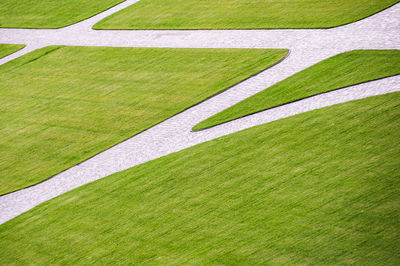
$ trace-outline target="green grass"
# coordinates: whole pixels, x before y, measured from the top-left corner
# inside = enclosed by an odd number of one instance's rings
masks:
[[[140,132],[268,67],[275,63],[286,55],[287,50],[237,49],[176,49],[130,48],[58,47],[53,46],[36,51],[4,65],[0,69],[0,194],[8,192],[34,184],[76,164]]]
[[[397,0],[326,0],[322,1],[296,0],[285,1],[281,0],[204,0],[142,0],[137,3],[106,18],[95,25],[94,29],[245,29],[280,28],[328,28],[353,22],[374,14],[400,1]]]
[[[400,93],[394,93],[338,105],[306,113],[247,130],[208,142],[130,169],[74,190],[43,204],[0,226],[0,265],[33,263],[38,264],[128,264],[217,264],[316,264],[399,265],[400,231]]]
[[[197,130],[210,127],[254,113],[325,92],[377,79],[400,74],[400,50],[356,50],[337,55],[327,59],[292,76],[227,109],[201,122],[192,129]]]
[[[60,28],[83,20],[112,7],[113,6],[124,1],[122,0],[91,0],[87,1],[81,0],[27,0],[0,0],[0,27],[15,28]]]
[[[0,44],[0,59],[13,53],[25,47],[25,45],[6,44]]]

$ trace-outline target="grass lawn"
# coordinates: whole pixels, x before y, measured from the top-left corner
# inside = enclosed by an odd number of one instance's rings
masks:
[[[2,58],[11,54],[25,47],[25,45],[6,44],[5,44],[0,44],[0,58]]]
[[[142,0],[137,3],[106,18],[95,25],[94,29],[245,29],[290,28],[328,28],[353,22],[371,15],[399,2],[399,0],[326,0],[322,1],[296,0],[285,1],[281,0],[204,0]]]
[[[41,1],[33,0],[0,0],[0,27],[17,28],[60,28],[80,21],[103,11],[123,1],[124,0],[91,0],[87,1],[81,0],[39,0]]]
[[[38,264],[123,264],[132,263],[155,264],[235,264],[316,264],[400,265],[400,225],[400,93],[393,93],[338,105],[306,113],[250,129],[205,143],[124,171],[72,191],[43,204],[0,226],[0,264],[24,264],[34,262]]]
[[[34,184],[76,164],[108,148],[205,99],[274,64],[286,55],[287,50],[237,49],[178,49],[130,48],[66,47],[52,46],[31,53],[8,63],[0,67],[0,194],[8,192]]]
[[[257,112],[298,100],[325,92],[376,79],[400,74],[400,50],[358,50],[340,54],[318,63],[264,90],[253,96],[248,98],[237,104],[197,124],[193,129],[197,130],[210,127]]]

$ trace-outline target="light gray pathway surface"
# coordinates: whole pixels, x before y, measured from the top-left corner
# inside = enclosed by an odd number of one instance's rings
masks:
[[[398,76],[367,83],[320,95],[262,112],[212,128],[198,132],[191,132],[191,128],[199,122],[268,87],[322,60],[342,52],[358,49],[400,49],[399,31],[400,27],[400,3],[366,19],[344,26],[326,30],[235,30],[161,31],[91,30],[91,26],[103,18],[136,2],[128,1],[89,19],[68,27],[54,30],[0,29],[0,43],[27,44],[26,48],[0,60],[2,64],[40,47],[52,45],[135,47],[247,48],[290,48],[290,54],[284,61],[265,71],[149,129],[40,184],[0,197],[0,223],[3,223],[45,201],[82,185],[131,167],[221,136],[254,126],[315,109],[357,99],[400,90],[400,77]]]

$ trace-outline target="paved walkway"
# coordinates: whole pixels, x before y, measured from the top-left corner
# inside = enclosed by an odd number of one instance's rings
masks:
[[[199,122],[268,87],[322,60],[342,52],[359,49],[400,49],[399,31],[400,27],[400,3],[366,19],[345,26],[324,30],[191,30],[180,31],[160,30],[147,31],[91,30],[91,26],[103,18],[138,1],[130,0],[89,19],[65,28],[52,30],[18,29],[0,29],[0,43],[27,44],[27,47],[0,60],[2,64],[31,51],[49,45],[98,46],[129,47],[181,47],[204,48],[290,48],[290,54],[284,61],[235,86],[113,147],[78,165],[71,168],[40,184],[0,197],[0,224],[5,222],[43,202],[82,185],[134,166],[215,138],[272,121],[304,112],[348,101],[400,90],[400,76],[383,79],[323,94],[262,112],[212,128],[198,132],[191,132],[191,128]]]

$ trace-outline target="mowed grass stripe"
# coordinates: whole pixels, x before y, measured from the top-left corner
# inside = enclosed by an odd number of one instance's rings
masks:
[[[221,0],[217,1],[211,0],[142,0],[137,3],[106,18],[95,25],[94,29],[260,29],[293,28],[328,28],[357,21],[382,10],[398,2],[398,0],[326,0],[322,1],[296,0],[285,1],[281,0]]]
[[[343,53],[327,59],[312,66],[274,85],[203,121],[192,128],[196,130],[207,128],[251,114],[305,98],[322,93],[369,81],[400,74],[400,50],[358,50]]]
[[[25,45],[6,44],[0,44],[0,59],[13,53],[16,52],[21,49],[25,47]]]
[[[26,0],[22,1],[18,0],[2,0],[0,3],[0,27],[5,28],[58,28],[70,25],[95,15],[116,5],[124,1],[122,0],[91,0],[87,1],[81,0],[64,0],[60,1],[56,0],[42,0],[38,1],[34,0]]]
[[[400,261],[398,251],[400,247],[400,148],[400,93],[392,93],[320,109],[226,136],[138,166],[79,188],[43,204],[0,226],[0,264],[20,263],[103,264],[120,263],[173,264],[349,264],[399,265]]]
[[[0,67],[0,194],[5,193],[37,183],[94,155],[229,87],[269,67],[285,57],[287,50],[231,49],[175,49],[69,47],[51,46],[31,53]]]

